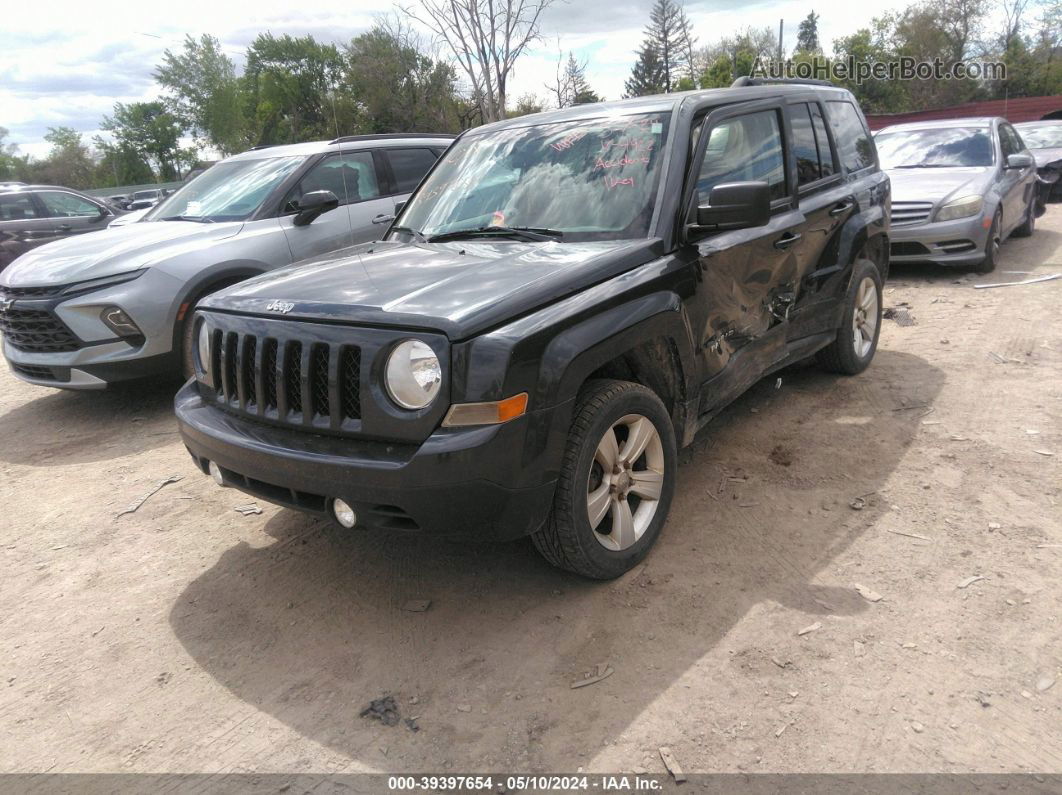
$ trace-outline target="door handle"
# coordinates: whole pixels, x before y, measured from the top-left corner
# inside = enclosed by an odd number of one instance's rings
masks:
[[[788,248],[803,238],[801,233],[792,233],[788,232],[773,243],[776,249],[783,250]]]
[[[389,223],[395,219],[395,215],[379,214],[373,218],[371,222],[374,224],[380,224]]]
[[[835,205],[829,212],[830,217],[835,217],[843,214],[853,207],[854,202],[848,201],[843,201]]]
[[[63,232],[70,231],[73,227],[69,224],[60,224],[56,229],[56,231]]]

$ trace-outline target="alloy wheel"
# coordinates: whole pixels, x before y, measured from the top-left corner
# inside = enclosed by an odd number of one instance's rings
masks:
[[[606,549],[622,552],[637,543],[651,523],[658,509],[665,476],[664,452],[660,435],[652,421],[639,414],[630,414],[621,418],[606,430],[596,449],[587,484],[587,515],[595,537]]]
[[[854,351],[861,358],[867,357],[873,345],[878,322],[878,299],[876,286],[872,278],[868,277],[863,278],[857,290],[854,310],[852,317],[852,324]]]

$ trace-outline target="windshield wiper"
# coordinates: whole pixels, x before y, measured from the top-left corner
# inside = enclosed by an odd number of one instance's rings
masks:
[[[393,226],[390,231],[395,232],[404,232],[412,235],[417,242],[422,243],[427,242],[427,238],[419,231],[406,226]]]
[[[202,223],[215,223],[212,219],[200,216],[180,215],[173,216],[168,216],[157,219],[163,221],[186,221]]]
[[[511,236],[533,241],[549,241],[564,237],[562,231],[546,228],[495,226],[482,227],[456,230],[431,236],[426,242],[438,242],[466,237],[495,236]]]

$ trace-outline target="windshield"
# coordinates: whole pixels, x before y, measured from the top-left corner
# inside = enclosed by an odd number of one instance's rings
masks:
[[[488,227],[545,229],[563,233],[563,240],[617,239],[647,236],[651,221],[669,125],[670,113],[654,113],[530,126],[467,136],[458,141],[445,155],[408,204],[397,224],[426,237]]]
[[[1016,125],[1022,139],[1029,149],[1054,148],[1062,148],[1062,123],[1030,126]]]
[[[145,191],[139,191],[134,193],[132,197],[136,200],[145,199],[151,199],[157,197],[159,192],[156,190],[149,190]]]
[[[305,155],[248,160],[239,160],[219,163],[182,187],[152,210],[143,220],[152,221],[172,218],[199,219],[206,221],[233,221],[244,220],[254,213],[277,185],[305,160]]]
[[[874,138],[882,168],[980,167],[991,166],[994,162],[992,141],[989,127],[946,127],[934,129],[923,129],[880,133]]]

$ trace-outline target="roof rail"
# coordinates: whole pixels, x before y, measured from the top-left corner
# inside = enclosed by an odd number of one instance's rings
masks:
[[[746,76],[740,76],[731,83],[731,88],[766,85],[813,85],[829,87],[839,87],[826,80],[793,78],[761,78]]]
[[[328,143],[333,144],[378,140],[412,138],[429,139],[452,139],[457,137],[452,134],[418,133],[386,133],[384,134],[371,134],[344,136],[338,137]]]
[[[249,151],[255,151],[275,147],[281,144],[261,144],[251,147]]]

